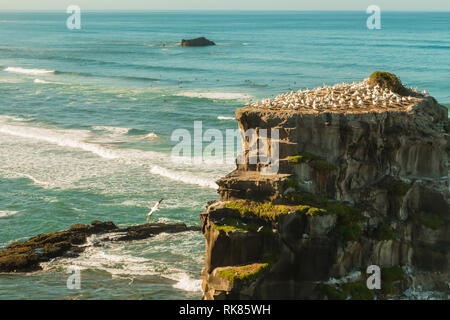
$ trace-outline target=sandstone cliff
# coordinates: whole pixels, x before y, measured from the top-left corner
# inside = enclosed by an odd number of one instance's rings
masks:
[[[235,112],[241,130],[254,129],[257,134],[263,129],[279,129],[279,169],[276,175],[261,175],[262,163],[250,164],[251,148],[247,140],[243,144],[243,156],[245,160],[235,171],[218,181],[220,201],[212,204],[201,214],[202,230],[206,239],[206,260],[202,275],[204,299],[373,299],[398,298],[406,290],[441,291],[446,299],[449,292],[449,257],[450,253],[448,156],[449,148],[449,129],[448,110],[429,95],[408,90],[395,94],[379,85],[367,81],[362,85],[328,87],[327,92],[336,93],[340,102],[327,109],[328,98],[324,99],[320,90],[314,92],[320,99],[292,96],[300,105],[280,106],[280,101],[267,101],[262,104],[249,105]],[[366,286],[366,267],[376,265],[381,268],[382,290],[369,290]],[[372,89],[380,93],[381,99],[366,102]],[[359,100],[360,88],[368,91]],[[388,97],[388,103],[382,102],[384,95]]]

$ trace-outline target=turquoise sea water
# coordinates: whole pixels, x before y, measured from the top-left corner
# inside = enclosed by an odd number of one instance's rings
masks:
[[[37,234],[62,230],[76,223],[88,223],[93,220],[111,220],[120,226],[143,223],[150,207],[161,198],[166,199],[153,219],[160,222],[183,222],[190,225],[200,225],[198,214],[208,201],[218,199],[214,181],[235,168],[228,164],[171,162],[171,149],[177,143],[170,138],[175,129],[193,130],[194,121],[202,121],[203,129],[235,129],[234,110],[250,99],[271,97],[281,92],[345,81],[360,81],[376,70],[386,70],[396,73],[406,85],[425,89],[441,103],[450,105],[450,13],[382,13],[382,30],[367,30],[365,12],[221,12],[176,12],[82,13],[82,31],[69,31],[65,25],[67,13],[24,13],[0,12],[0,247]],[[181,299],[201,297],[200,274],[204,257],[204,242],[202,234],[192,232],[173,235],[163,234],[151,239],[106,247],[91,247],[75,261],[57,260],[45,265],[44,271],[33,274],[0,274],[0,299],[22,298],[43,299],[66,298],[89,299]],[[67,290],[67,267],[73,264],[82,267],[82,290]],[[202,48],[183,48],[178,45],[181,39],[204,36],[216,42],[218,46]]]

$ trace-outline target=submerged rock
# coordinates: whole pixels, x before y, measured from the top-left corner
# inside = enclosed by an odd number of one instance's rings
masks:
[[[194,47],[207,46],[211,46],[216,45],[214,42],[209,40],[204,37],[201,37],[199,38],[187,40],[183,39],[181,42],[181,46],[186,47]]]
[[[33,237],[26,241],[13,243],[4,248],[0,248],[0,272],[29,272],[41,270],[40,263],[49,261],[50,259],[63,256],[73,258],[78,256],[86,248],[81,245],[86,243],[88,237],[95,234],[104,234],[109,236],[97,241],[125,241],[145,239],[161,233],[172,233],[190,231],[200,231],[200,227],[189,227],[184,224],[165,224],[159,223],[131,226],[126,228],[120,229],[111,221],[104,222],[94,221],[90,225],[78,224],[72,226],[69,230],[40,235]],[[100,243],[94,243],[94,245],[100,245]]]
[[[298,97],[292,93],[277,100],[250,105],[235,112],[239,127],[244,130],[279,129],[279,171],[273,175],[262,175],[263,163],[252,163],[249,142],[244,142],[244,161],[231,173],[218,181],[220,201],[212,204],[201,214],[202,228],[206,241],[206,263],[202,274],[204,299],[338,299],[342,298],[371,299],[375,296],[379,299],[397,297],[409,287],[425,287],[429,290],[450,290],[442,280],[450,276],[450,257],[448,152],[450,148],[448,110],[427,94],[414,94],[414,98],[406,98],[392,104],[369,104],[369,99],[360,107],[345,107],[344,101],[335,109],[313,108],[314,93],[320,96],[338,94],[342,101],[348,100],[343,94],[354,94],[345,84],[309,91],[304,95],[311,100],[297,102]],[[256,263],[268,263],[270,267],[245,283],[232,283],[220,276],[222,271]],[[371,265],[380,266],[382,274],[382,289],[373,291],[365,287],[366,268]],[[359,85],[354,83],[354,90],[369,90],[372,85],[382,87],[385,74],[376,74],[380,83]],[[284,98],[299,104],[297,109],[278,105]],[[269,135],[266,154],[271,155]],[[349,280],[348,275],[356,273],[358,277]],[[348,279],[331,283],[329,279]],[[372,89],[388,96],[392,94]]]

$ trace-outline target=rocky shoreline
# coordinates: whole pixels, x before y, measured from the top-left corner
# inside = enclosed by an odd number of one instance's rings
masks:
[[[184,224],[170,224],[156,223],[131,226],[124,228],[119,228],[111,221],[104,222],[94,221],[90,225],[78,224],[74,225],[68,230],[35,236],[26,241],[13,243],[4,248],[0,248],[0,272],[31,272],[41,270],[40,263],[49,261],[54,258],[61,257],[67,257],[74,258],[84,251],[87,238],[93,235],[105,235],[97,239],[96,245],[101,245],[100,242],[117,241],[126,241],[139,240],[149,238],[161,233],[174,233],[190,231],[200,231],[200,227],[187,226]]]
[[[279,172],[271,176],[260,174],[267,164],[250,162],[251,148],[247,140],[244,144],[244,163],[238,165],[236,170],[218,181],[220,201],[212,204],[201,214],[202,228],[206,241],[206,260],[202,275],[204,299],[399,299],[404,291],[417,289],[443,292],[444,298],[449,296],[450,258],[448,154],[450,150],[450,126],[447,109],[430,96],[402,87],[389,87],[389,79],[399,80],[390,74],[377,73],[379,82],[336,86],[308,91],[308,101],[299,101],[294,93],[238,109],[235,114],[241,130],[253,129],[257,134],[264,129],[279,129]],[[381,290],[369,290],[366,285],[367,267],[373,265],[381,267]],[[363,88],[361,104],[346,105],[353,100],[341,96],[353,86],[355,91]],[[320,100],[309,94],[326,90],[330,101]],[[381,102],[371,96],[377,90],[387,97]],[[389,92],[398,92],[394,99]],[[285,98],[290,101],[280,106]]]

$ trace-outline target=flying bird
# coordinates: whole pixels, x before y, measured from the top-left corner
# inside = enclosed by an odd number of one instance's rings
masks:
[[[149,223],[150,219],[154,212],[159,211],[159,207],[161,203],[164,199],[162,199],[160,200],[153,206],[151,210],[148,214],[147,217],[146,222]]]

